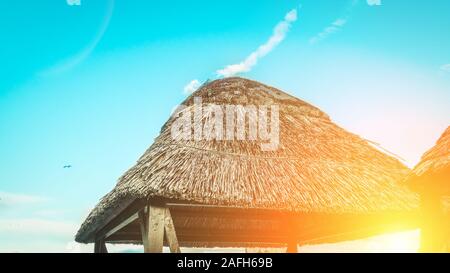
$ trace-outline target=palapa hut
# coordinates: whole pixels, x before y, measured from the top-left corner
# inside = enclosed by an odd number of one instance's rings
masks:
[[[76,235],[76,241],[84,243],[96,242],[96,252],[106,252],[105,242],[143,244],[146,252],[161,252],[164,244],[173,252],[178,252],[180,246],[199,247],[275,247],[288,246],[288,251],[296,252],[297,244],[332,242],[360,238],[388,231],[411,227],[410,215],[418,205],[418,197],[400,184],[408,173],[408,169],[396,159],[381,152],[366,141],[334,124],[327,115],[316,107],[276,89],[254,81],[240,78],[228,78],[207,83],[185,100],[183,110],[172,116],[162,128],[159,136],[133,167],[120,178],[115,188],[103,198],[87,218]],[[201,98],[204,105],[215,105],[222,109],[234,104],[247,107],[272,106],[271,120],[279,121],[279,145],[274,149],[262,149],[268,141],[252,137],[250,128],[258,123],[257,116],[237,111],[236,116],[246,116],[244,131],[248,139],[221,140],[208,130],[197,136],[196,129],[183,131],[190,139],[174,138],[173,129],[182,116],[189,116],[188,121],[199,119],[204,129],[212,118],[212,112],[196,116],[196,102]],[[232,124],[228,116],[222,124]],[[278,124],[271,123],[272,130]]]
[[[415,191],[421,194],[421,251],[426,252],[435,252],[450,251],[450,218],[449,214],[450,210],[450,127],[448,127],[434,147],[433,147],[423,155],[421,160],[413,170],[407,179],[410,187]]]

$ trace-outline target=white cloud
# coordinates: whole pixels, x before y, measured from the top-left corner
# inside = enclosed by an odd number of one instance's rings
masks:
[[[0,219],[0,234],[7,234],[11,235],[15,234],[24,235],[39,235],[40,237],[47,236],[74,236],[77,230],[78,226],[77,224],[61,221],[54,221],[31,218],[32,219]]]
[[[445,72],[449,72],[450,74],[450,62],[449,64],[445,64],[440,67],[441,70]]]
[[[380,6],[381,4],[381,0],[367,0],[367,4],[370,6]]]
[[[67,4],[71,6],[75,5],[76,6],[80,6],[81,4],[81,0],[66,0]]]
[[[284,19],[286,20],[284,21],[291,22],[295,22],[297,19],[297,11],[298,10],[294,9],[292,10],[286,14]]]
[[[109,253],[144,253],[143,245],[125,244],[111,244],[107,243],[106,246]],[[92,253],[94,250],[94,244],[81,244],[74,241],[67,242],[64,249],[60,249],[59,252],[78,253]],[[190,248],[182,247],[181,249],[182,253],[199,253],[222,252],[220,253],[237,252],[244,253],[244,248]],[[167,247],[163,247],[163,253],[170,253],[170,249]]]
[[[345,18],[340,18],[336,20],[332,23],[332,24],[326,27],[323,31],[319,33],[315,36],[310,39],[309,42],[312,44],[314,44],[326,38],[330,35],[337,32],[338,31],[343,27],[344,27],[347,22],[347,19]]]
[[[35,212],[34,215],[35,215],[39,217],[53,217],[62,215],[66,212],[65,211],[57,209],[43,209]]]
[[[4,206],[22,205],[40,203],[47,201],[47,199],[43,197],[31,195],[21,194],[12,193],[4,192],[0,192],[0,206],[6,205]]]
[[[217,71],[218,76],[228,77],[233,76],[239,73],[251,71],[252,67],[256,65],[259,59],[265,56],[275,48],[279,43],[283,41],[287,33],[290,28],[291,24],[297,20],[297,9],[293,9],[286,14],[283,21],[279,22],[274,28],[272,36],[263,45],[259,46],[257,50],[248,55],[246,59],[240,63],[236,64],[229,65],[224,68]]]
[[[197,90],[200,86],[200,84],[199,80],[195,79],[190,82],[184,87],[184,93],[187,94],[191,94]]]
[[[143,251],[143,246],[141,245],[127,244],[106,244],[107,249],[109,253],[142,253]],[[67,243],[64,250],[61,251],[63,252],[74,253],[92,253],[94,249],[94,244],[81,244],[74,241],[70,241],[72,242]]]
[[[61,220],[55,220],[53,221],[36,218],[12,218],[8,219],[0,219],[0,241],[2,242],[0,245],[0,252],[29,252],[33,253],[42,252],[49,252],[53,253],[66,252],[70,251],[67,246],[67,242],[73,240],[75,234],[79,225],[73,222],[69,222]]]
[[[321,41],[325,39],[329,36],[341,30],[347,24],[351,17],[353,13],[356,6],[360,4],[360,0],[352,0],[354,1],[350,1],[343,14],[320,32],[313,37],[309,39],[310,44],[314,44]]]
[[[64,59],[52,66],[37,74],[40,76],[46,77],[58,75],[65,72],[70,70],[80,64],[90,56],[102,39],[107,30],[113,14],[115,2],[114,0],[108,0],[108,4],[106,14],[100,27],[94,39],[83,49],[78,53],[68,58]],[[67,0],[67,4],[72,6],[76,6],[81,5],[81,0]]]

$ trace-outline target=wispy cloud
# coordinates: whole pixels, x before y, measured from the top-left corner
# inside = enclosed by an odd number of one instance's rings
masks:
[[[39,73],[40,76],[51,76],[58,75],[67,71],[73,68],[81,63],[90,56],[97,46],[102,39],[108,27],[113,14],[114,8],[115,0],[109,0],[106,14],[97,34],[93,40],[82,50],[74,56],[70,57]],[[76,0],[68,0],[67,4],[75,6],[81,5],[81,2]]]
[[[199,81],[200,80],[195,79],[190,82],[184,87],[184,93],[187,94],[191,94],[197,90],[200,86],[201,85]]]
[[[315,44],[325,39],[329,36],[342,30],[345,25],[347,24],[350,19],[355,7],[356,6],[360,3],[359,0],[350,0],[346,8],[344,13],[338,19],[334,20],[331,24],[326,27],[320,32],[311,38],[309,40],[310,44]]]
[[[2,242],[0,245],[0,252],[67,252],[69,251],[66,246],[67,242],[72,240],[79,226],[79,224],[62,220],[46,220],[35,218],[9,218],[4,219],[0,219],[0,241]]]
[[[450,74],[450,62],[449,64],[445,64],[440,67],[441,70],[445,72],[449,72]]]
[[[67,4],[71,6],[80,6],[81,4],[81,0],[66,0]]]
[[[43,197],[39,196],[22,194],[13,193],[5,192],[0,192],[0,207],[2,206],[6,206],[23,205],[41,203],[47,201],[47,199]]]
[[[142,245],[120,244],[107,244],[107,248],[109,253],[142,253],[143,251],[143,247]],[[94,248],[94,244],[81,244],[74,241],[67,243],[65,248],[63,252],[76,253],[92,253]],[[164,247],[165,252],[167,252],[166,247]]]
[[[380,6],[382,4],[381,1],[382,0],[367,0],[367,4],[370,6]]]
[[[66,214],[66,211],[58,209],[40,209],[42,210],[38,210],[33,214],[36,215],[36,216],[41,218],[54,217],[64,215],[65,212]]]
[[[78,224],[61,221],[53,221],[38,219],[30,218],[32,219],[0,219],[0,234],[11,234],[30,235],[53,236],[57,237],[62,236],[73,236],[78,228]]]
[[[347,22],[348,19],[346,18],[340,18],[336,20],[332,23],[332,24],[328,26],[321,32],[316,35],[316,36],[313,37],[308,41],[312,44],[314,44],[326,38],[330,35],[337,32],[343,27],[344,27]]]
[[[292,23],[297,20],[297,9],[293,9],[286,14],[283,20],[276,25],[273,31],[272,35],[267,41],[267,42],[260,46],[253,52],[249,55],[241,63],[229,65],[224,68],[217,71],[217,75],[224,77],[228,77],[236,75],[236,74],[250,71],[252,67],[256,65],[259,59],[265,56],[269,53],[280,43],[285,39],[286,35],[290,28]]]

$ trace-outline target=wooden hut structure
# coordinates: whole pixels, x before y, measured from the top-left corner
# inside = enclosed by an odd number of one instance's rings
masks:
[[[195,247],[287,247],[289,252],[296,252],[298,244],[329,242],[361,238],[389,231],[409,228],[414,225],[412,214],[418,206],[418,197],[401,184],[410,170],[396,159],[385,154],[360,137],[346,131],[331,121],[327,114],[307,103],[272,87],[243,78],[227,78],[207,83],[183,102],[184,110],[172,116],[162,128],[160,134],[151,146],[139,159],[136,164],[121,177],[113,190],[101,199],[82,225],[76,236],[76,241],[83,243],[96,242],[95,252],[106,252],[105,242],[143,244],[145,252],[161,252],[165,244],[173,252],[178,252],[180,246]],[[253,106],[277,106],[279,122],[279,144],[276,150],[263,150],[260,145],[268,142],[257,139],[224,140],[212,139],[175,139],[171,130],[182,113],[195,112],[195,99],[201,98],[204,105],[217,105],[223,109],[230,105]],[[245,129],[248,136],[250,128],[258,121],[251,115],[245,115]],[[203,127],[211,116],[205,115],[199,116]]]
[[[422,156],[421,160],[413,170],[407,179],[409,186],[421,195],[421,225],[421,252],[450,252],[450,170],[450,125],[442,135],[434,147],[433,147]]]

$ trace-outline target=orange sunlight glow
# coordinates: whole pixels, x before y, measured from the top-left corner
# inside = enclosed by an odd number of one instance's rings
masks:
[[[326,253],[330,252],[345,253],[363,252],[364,253],[413,253],[418,252],[420,245],[420,230],[412,230],[414,231],[397,232],[371,237],[366,239],[330,244],[313,245],[305,246],[299,248],[299,253],[317,252]]]

